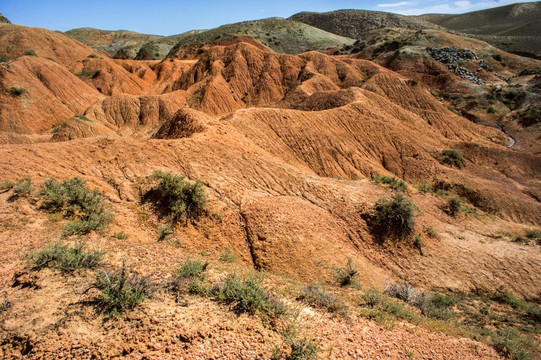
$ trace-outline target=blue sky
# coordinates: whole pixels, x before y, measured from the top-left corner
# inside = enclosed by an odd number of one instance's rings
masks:
[[[276,16],[285,18],[301,11],[313,11],[320,12],[341,9],[359,9],[392,12],[407,15],[415,15],[427,13],[461,13],[510,4],[518,1],[498,0],[458,0],[454,1],[388,0],[377,1],[373,0],[362,1],[340,0],[329,1],[325,0],[302,0],[298,1],[284,0],[250,1],[240,0],[220,1],[146,0],[117,1],[91,0],[0,0],[0,12],[12,22],[17,24],[63,31],[80,27],[92,27],[110,30],[125,29],[149,34],[172,35],[195,29],[207,29],[230,23]]]

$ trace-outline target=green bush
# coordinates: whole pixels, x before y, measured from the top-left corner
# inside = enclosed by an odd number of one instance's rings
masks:
[[[410,237],[414,232],[416,223],[415,222],[415,213],[417,209],[416,205],[410,200],[405,197],[403,193],[398,192],[390,199],[379,199],[373,209],[373,226],[381,233],[390,234],[400,238]]]
[[[124,240],[128,239],[130,235],[129,233],[125,233],[124,231],[122,231],[115,233],[113,236],[118,239],[120,240]]]
[[[7,62],[10,60],[7,56],[3,55],[0,55],[0,63]]]
[[[12,194],[9,198],[10,201],[19,197],[25,197],[31,195],[34,189],[34,188],[31,182],[31,178],[25,177],[23,178],[17,179],[15,184],[14,184],[12,188],[13,196]]]
[[[209,264],[208,262],[204,262],[200,260],[193,260],[189,258],[181,265],[181,267],[175,270],[173,277],[170,283],[170,289],[177,293],[180,293],[185,290],[193,294],[205,294],[209,291],[202,284],[206,276],[205,272]]]
[[[448,164],[452,166],[455,166],[460,169],[464,167],[465,165],[465,160],[460,151],[456,149],[447,149],[443,151],[443,157],[442,162]]]
[[[118,316],[127,310],[133,309],[134,307],[148,298],[157,291],[157,286],[150,276],[142,276],[135,274],[129,274],[123,264],[121,271],[112,272],[98,271],[93,287],[99,289],[101,293],[94,300],[98,308],[105,313],[107,317],[114,317]]]
[[[7,180],[0,183],[0,191],[7,191],[12,189],[15,185],[16,184],[11,181]]]
[[[32,49],[28,49],[24,51],[24,55],[29,56],[37,56],[36,52]]]
[[[113,214],[106,209],[103,196],[96,190],[92,191],[86,187],[86,181],[76,177],[59,183],[53,179],[47,180],[43,185],[38,194],[42,200],[40,207],[52,213],[62,213],[64,217],[72,218],[74,220],[66,225],[65,232],[68,235],[81,234],[86,234],[92,231],[96,231],[100,232],[106,229],[113,218]]]
[[[12,96],[19,96],[27,92],[25,88],[19,87],[11,87],[9,90],[9,94]]]
[[[408,188],[407,184],[401,179],[394,177],[373,175],[373,179],[377,184],[382,183],[389,186],[392,189],[396,191],[406,191]]]
[[[503,59],[501,55],[499,54],[496,54],[492,55],[493,59],[499,62],[502,62]]]
[[[202,183],[198,181],[192,184],[184,180],[185,176],[176,176],[169,172],[154,171],[154,178],[160,181],[155,189],[160,195],[160,201],[170,214],[174,223],[182,217],[186,219],[196,219],[206,213],[207,201],[204,189]]]
[[[27,260],[32,266],[32,270],[40,270],[47,267],[49,268],[58,269],[64,272],[71,272],[81,268],[93,268],[100,264],[100,263],[105,252],[96,250],[88,252],[83,244],[77,244],[73,248],[59,242],[58,242],[37,252],[33,252],[27,256]]]
[[[240,277],[234,274],[227,277],[223,283],[215,285],[212,292],[216,299],[227,304],[233,304],[236,312],[243,313],[256,314],[264,318],[278,318],[286,313],[286,306],[269,294],[262,285],[262,278],[252,275],[245,277]]]
[[[95,54],[91,54],[86,57],[90,58],[97,58],[97,55]]]
[[[425,193],[435,193],[435,191],[432,185],[425,183],[421,183],[417,185],[417,188],[420,192]]]
[[[332,313],[336,313],[342,315],[346,315],[347,308],[345,304],[336,297],[329,294],[322,289],[317,285],[309,285],[302,289],[301,293],[298,297],[298,300],[301,300],[315,307],[322,308]]]

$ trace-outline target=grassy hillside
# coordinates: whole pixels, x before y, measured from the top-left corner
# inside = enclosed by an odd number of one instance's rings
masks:
[[[162,36],[156,35],[150,35],[124,30],[113,31],[96,29],[94,28],[78,28],[65,32],[66,35],[85,44],[86,45],[98,50],[104,50],[113,56],[121,49],[126,47],[139,49],[144,44],[150,41],[162,38]]]
[[[288,19],[298,21],[324,30],[332,33],[353,38],[360,38],[364,32],[385,27],[396,27],[420,30],[426,28],[437,28],[434,24],[425,22],[424,20],[390,13],[360,10],[340,10],[323,13],[307,12],[303,12],[293,15]]]
[[[322,50],[338,46],[351,44],[355,41],[353,39],[330,33],[303,23],[279,18],[266,18],[268,19],[257,20],[225,25],[217,28],[194,34],[183,36],[175,46],[173,52],[187,46],[205,44],[240,37],[249,37],[253,38],[274,51],[283,53],[296,54],[309,50]]]
[[[452,30],[458,31],[473,35],[478,38],[502,49],[511,52],[534,57],[541,58],[541,22],[538,20],[541,15],[541,2],[531,2],[527,3],[520,3],[494,8],[457,15],[445,14],[433,14],[421,15],[418,18]]]

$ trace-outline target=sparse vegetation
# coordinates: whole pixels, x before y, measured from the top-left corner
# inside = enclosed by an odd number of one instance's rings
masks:
[[[0,183],[0,191],[4,192],[12,189],[15,185],[15,183],[11,181],[7,180]]]
[[[78,269],[85,268],[93,268],[100,264],[104,254],[104,251],[95,250],[87,251],[84,244],[80,243],[72,247],[69,246],[60,242],[58,242],[53,245],[45,248],[39,251],[33,252],[27,256],[27,260],[31,266],[32,270],[40,270],[47,267],[49,268],[58,269],[64,272],[72,272]]]
[[[380,233],[383,232],[393,235],[400,238],[405,238],[411,236],[414,232],[416,223],[415,222],[415,213],[418,209],[413,202],[404,196],[404,194],[398,192],[390,199],[383,198],[378,200],[373,210],[373,225]]]
[[[74,115],[75,118],[85,121],[91,122],[91,120],[84,115],[80,114],[78,114]]]
[[[427,234],[430,238],[436,239],[440,239],[440,236],[435,229],[431,226],[425,226],[425,230]]]
[[[187,220],[194,220],[206,213],[207,205],[207,201],[205,192],[202,183],[197,181],[193,184],[186,181],[184,176],[176,176],[169,172],[155,171],[153,175],[155,179],[159,180],[159,184],[154,189],[159,195],[159,201],[165,208],[171,216],[172,224],[183,218]]]
[[[11,87],[9,90],[9,94],[12,96],[19,96],[25,93],[27,93],[26,89],[22,87]]]
[[[348,286],[356,284],[355,277],[357,276],[358,272],[356,269],[352,259],[350,258],[346,267],[344,268],[335,268],[335,275],[334,273],[335,281],[341,286]]]
[[[317,285],[309,285],[304,287],[297,299],[304,301],[312,306],[324,309],[332,313],[335,313],[341,315],[345,315],[347,312],[347,307],[341,300],[334,296],[328,293],[322,289]]]
[[[77,76],[83,78],[92,79],[97,78],[100,74],[101,73],[101,69],[92,70],[88,70],[84,69],[77,73],[76,74]]]
[[[452,196],[447,199],[447,203],[445,209],[444,209],[446,213],[454,217],[455,217],[461,212],[462,208],[462,201],[459,197],[455,196]]]
[[[19,197],[26,197],[31,195],[34,190],[34,188],[29,177],[23,177],[25,178],[17,179],[15,184],[12,186],[12,190],[13,194],[9,197],[9,201],[15,199]]]
[[[98,308],[105,313],[107,317],[115,317],[120,315],[125,311],[132,309],[157,291],[157,287],[151,276],[142,276],[135,274],[129,274],[124,264],[120,270],[114,272],[98,271],[93,287],[99,289],[101,293],[94,300]]]
[[[39,207],[53,213],[62,213],[64,217],[74,219],[66,225],[64,231],[66,235],[86,234],[92,231],[102,232],[106,229],[113,218],[113,214],[107,210],[102,196],[97,190],[91,191],[86,186],[86,181],[76,177],[59,183],[53,179],[46,180],[38,194],[42,201]]]
[[[237,259],[237,257],[231,250],[227,248],[220,254],[219,259],[220,260],[227,263],[235,263]]]
[[[217,284],[212,288],[212,293],[217,300],[229,304],[233,304],[236,312],[243,313],[256,314],[264,318],[268,318],[272,319],[277,318],[285,314],[286,310],[285,305],[276,298],[268,293],[262,285],[262,278],[254,275],[241,277],[238,275],[234,274],[227,277],[223,283]]]
[[[465,160],[460,151],[456,149],[447,149],[442,152],[443,159],[442,157],[442,162],[448,164],[452,166],[455,166],[460,169],[464,167],[465,165]]]
[[[375,175],[372,177],[376,184],[380,184],[381,183],[387,185],[392,189],[396,191],[407,191],[408,187],[406,183],[403,180],[393,176],[394,177],[384,176]]]
[[[95,54],[90,54],[86,57],[91,58],[96,58],[99,57]]]
[[[129,233],[125,233],[124,231],[122,231],[115,233],[113,236],[119,240],[124,240],[128,239],[130,235]]]
[[[285,340],[284,344],[281,348],[274,349],[271,360],[317,360],[318,358],[317,354],[321,351],[317,343],[316,343],[311,339],[307,339],[303,338],[299,339],[292,337]],[[282,349],[285,345],[288,349]]]
[[[208,293],[208,289],[203,286],[203,282],[206,276],[205,272],[209,264],[208,262],[204,262],[200,260],[193,260],[189,258],[173,273],[173,278],[170,284],[170,288],[178,294],[185,290],[193,294],[204,294]]]
[[[4,55],[0,55],[0,63],[8,62],[10,59],[6,56]]]
[[[32,49],[28,49],[24,51],[24,55],[29,56],[37,56],[36,52]]]
[[[503,58],[502,58],[501,54],[493,54],[492,56],[494,60],[499,61],[497,62],[502,62]]]
[[[158,229],[158,242],[160,242],[164,240],[170,235],[174,232],[173,231],[170,224],[164,224],[166,225],[161,225]]]

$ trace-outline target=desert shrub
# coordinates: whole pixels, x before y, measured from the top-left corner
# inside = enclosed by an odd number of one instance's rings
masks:
[[[424,302],[420,307],[423,313],[428,316],[434,318],[441,320],[446,320],[450,319],[457,314],[450,308],[458,303],[458,299],[450,295],[433,294],[428,296]]]
[[[106,229],[113,218],[113,214],[109,211],[106,208],[103,196],[97,190],[91,191],[86,186],[86,182],[79,178],[75,177],[61,183],[51,179],[47,180],[43,185],[38,193],[42,201],[40,207],[52,213],[62,213],[64,217],[74,218],[71,222],[66,225],[65,230],[66,235],[82,234],[86,234],[92,231],[96,231],[100,232]]]
[[[373,224],[375,228],[381,232],[389,233],[398,237],[403,238],[407,237],[413,234],[415,229],[415,213],[417,208],[413,202],[405,197],[403,193],[398,192],[390,199],[379,199],[373,209]]]
[[[318,358],[317,355],[320,351],[318,345],[310,339],[306,339],[294,339],[289,342],[289,345],[291,349],[290,355],[285,358],[288,360],[315,360]]]
[[[207,201],[205,192],[202,183],[198,181],[192,184],[184,180],[185,176],[176,176],[169,172],[155,171],[153,175],[160,182],[154,190],[158,191],[161,196],[161,202],[171,215],[173,222],[178,221],[182,216],[186,219],[196,219],[206,213]]]
[[[384,302],[384,300],[379,292],[375,289],[369,289],[362,294],[362,298],[367,306],[374,307]]]
[[[381,183],[387,185],[392,189],[396,191],[406,191],[408,188],[407,184],[401,179],[397,178],[398,177],[380,176],[376,175],[372,177],[374,178],[373,179],[377,184]]]
[[[336,313],[341,315],[345,315],[347,308],[345,304],[336,297],[328,293],[322,289],[317,285],[309,285],[304,287],[298,297],[298,300],[301,300],[315,307],[322,308],[332,313]]]
[[[57,133],[61,129],[63,125],[61,124],[59,125],[53,126],[52,130],[51,128],[51,133],[53,134]]]
[[[532,360],[541,356],[539,349],[532,338],[521,334],[515,328],[507,327],[498,330],[491,335],[494,348],[501,354],[517,360]]]
[[[49,268],[58,269],[64,272],[71,272],[81,268],[93,268],[100,264],[104,254],[103,251],[96,250],[86,251],[84,244],[77,244],[72,247],[58,242],[53,245],[32,253],[27,256],[27,261],[30,263],[33,270],[40,270],[47,267]]]
[[[502,62],[503,58],[502,57],[500,54],[493,54],[492,56],[494,60],[499,61],[497,62]]]
[[[9,94],[12,96],[19,96],[27,92],[25,88],[19,87],[11,87],[9,90]]]
[[[7,191],[12,189],[15,185],[15,183],[11,181],[7,180],[0,183],[0,191]]]
[[[32,49],[28,49],[24,51],[24,55],[29,56],[37,56],[36,52]]]
[[[435,239],[440,239],[440,236],[435,229],[431,226],[426,226],[425,229],[426,232],[429,237]]]
[[[459,197],[453,196],[452,196],[447,199],[447,203],[445,208],[445,212],[452,216],[457,216],[460,212],[462,209],[462,201]]]
[[[353,262],[351,258],[350,258],[346,267],[344,268],[334,268],[335,273],[334,276],[336,282],[341,286],[347,286],[355,284],[355,278],[358,273]]]
[[[442,160],[443,162],[452,166],[455,166],[460,169],[464,167],[465,165],[465,160],[460,151],[456,149],[447,149],[442,152],[443,156]]]
[[[118,239],[120,240],[124,240],[128,239],[130,235],[129,233],[125,233],[124,231],[122,231],[115,233],[113,236]]]
[[[169,288],[178,294],[184,291],[194,294],[206,294],[209,290],[202,284],[206,276],[205,272],[209,264],[208,262],[204,262],[200,260],[193,260],[189,258],[178,268],[174,271],[172,279],[169,284]]]
[[[417,185],[417,188],[420,192],[425,193],[434,193],[435,191],[432,185],[425,183],[421,183]]]
[[[165,240],[168,236],[172,234],[173,232],[172,228],[170,224],[164,224],[166,225],[161,225],[158,229],[158,242]]]
[[[15,199],[19,197],[25,197],[31,195],[34,189],[34,188],[31,182],[31,178],[25,177],[23,178],[17,179],[15,183],[12,188],[12,190],[13,194],[11,195],[9,199],[11,200]]]
[[[233,304],[236,312],[243,313],[256,314],[264,318],[277,318],[284,315],[287,309],[285,305],[268,293],[262,285],[262,278],[252,275],[245,277],[241,277],[235,274],[227,277],[223,283],[214,285],[212,293],[217,300],[229,304]]]
[[[90,58],[97,58],[97,55],[95,54],[91,54],[86,57]]]
[[[487,112],[490,114],[497,114],[497,110],[493,107],[492,106],[488,108]]]
[[[530,230],[526,230],[526,238],[527,238],[533,241],[538,241],[536,242],[541,243],[541,231],[539,230],[534,230],[528,229]]]
[[[226,249],[220,254],[219,259],[220,260],[227,263],[235,263],[237,259],[237,257],[230,249]]]
[[[7,62],[10,60],[7,56],[3,55],[0,55],[0,63]]]
[[[420,308],[423,306],[429,296],[428,294],[414,287],[406,281],[398,282],[386,284],[384,291],[384,293],[390,296],[401,300],[407,303]]]
[[[122,269],[114,272],[98,271],[93,287],[99,289],[101,293],[93,300],[98,308],[105,313],[107,317],[113,317],[118,316],[125,311],[133,308],[156,292],[158,288],[151,276],[142,276],[135,274],[129,274],[123,263]]]

